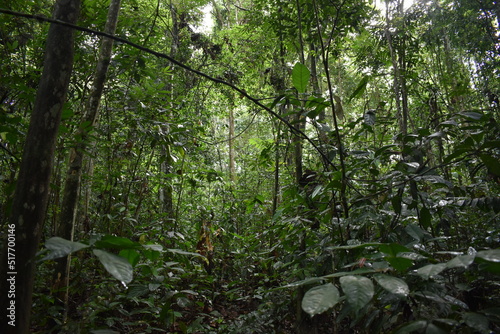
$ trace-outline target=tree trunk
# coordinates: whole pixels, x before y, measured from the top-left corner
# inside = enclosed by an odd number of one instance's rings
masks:
[[[229,109],[229,136],[228,140],[229,150],[229,173],[231,183],[236,181],[235,157],[234,142],[235,129],[234,110],[233,103],[231,103],[231,105]]]
[[[74,42],[73,29],[52,23],[48,33],[43,71],[40,81],[27,135],[15,193],[10,214],[8,239],[4,243],[1,265],[0,290],[2,294],[1,310],[8,310],[9,317],[2,319],[0,326],[0,333],[29,333],[35,267],[36,263],[35,259],[42,233],[50,187],[50,183],[55,147],[63,106],[65,102],[73,65]],[[54,19],[75,24],[78,18],[81,0],[60,0],[55,3]]]
[[[96,123],[99,115],[99,107],[111,58],[113,43],[112,39],[104,37],[101,45],[99,59],[95,71],[93,84],[87,104],[84,116],[76,137],[79,138],[77,144],[70,150],[69,166],[64,188],[60,219],[56,231],[56,235],[69,240],[73,240],[74,227],[75,223],[81,182],[82,170],[85,152],[90,145],[88,141],[88,133]],[[70,265],[69,267],[70,255],[66,257],[58,259],[55,267],[53,289],[61,302],[63,302],[64,310],[63,322],[66,322],[67,311],[69,275]],[[111,0],[105,28],[105,32],[109,34],[115,34],[120,6],[120,0]],[[92,124],[91,128],[88,124]]]
[[[403,136],[407,134],[408,112],[407,94],[406,87],[406,82],[401,71],[401,59],[404,59],[403,55],[406,50],[395,50],[392,39],[392,34],[389,28],[389,1],[386,4],[386,18],[387,24],[385,30],[385,36],[387,41],[392,64],[393,66],[393,77],[394,81],[393,90],[394,90],[400,130]],[[398,7],[402,10],[402,4]],[[403,15],[402,11],[400,14]],[[404,48],[403,44],[402,48]]]

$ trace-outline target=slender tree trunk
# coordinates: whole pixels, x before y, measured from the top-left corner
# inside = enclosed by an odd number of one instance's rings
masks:
[[[104,37],[101,45],[99,59],[95,71],[93,83],[83,119],[77,135],[79,139],[78,143],[70,150],[69,165],[64,188],[60,219],[56,231],[56,235],[69,240],[73,240],[74,229],[76,218],[85,151],[92,145],[88,141],[88,133],[96,123],[98,118],[100,102],[111,58],[113,44],[113,40]],[[53,288],[63,303],[65,311],[62,322],[66,321],[67,314],[68,292],[70,265],[70,256],[57,260],[54,276],[54,281]],[[111,0],[105,28],[105,32],[109,34],[114,34],[116,29],[120,6],[120,0]]]
[[[162,211],[166,220],[170,223],[175,223],[172,227],[175,231],[177,228],[177,222],[173,202],[173,189],[170,178],[166,176],[172,173],[172,169],[173,161],[169,144],[168,143],[164,143],[161,150],[162,158],[160,165],[160,171],[164,178],[164,184],[160,189],[160,200],[162,207]],[[175,58],[177,57],[180,41],[180,31],[181,29],[177,9],[173,1],[169,1],[170,13],[172,22],[171,33],[170,57]],[[169,118],[173,117],[172,110],[175,108],[174,103],[178,95],[178,94],[174,88],[175,67],[171,67],[174,73],[170,79],[166,84],[165,90],[171,92],[170,101],[168,101],[170,107],[167,116]],[[167,128],[163,130],[167,133]]]
[[[231,105],[229,109],[229,136],[228,140],[229,148],[229,173],[231,183],[236,181],[235,158],[234,141],[235,129],[234,110],[233,103],[231,103]]]
[[[386,19],[387,21],[385,31],[385,36],[387,41],[392,64],[393,66],[393,79],[394,81],[393,88],[395,95],[396,105],[401,133],[405,135],[407,134],[408,122],[408,113],[407,94],[405,85],[405,81],[401,72],[400,63],[398,60],[398,54],[397,50],[395,50],[392,39],[392,34],[389,28],[389,1],[386,4]],[[401,54],[404,53],[404,50],[399,50],[399,57],[401,60]],[[402,8],[402,4],[398,7]]]
[[[73,65],[74,40],[73,29],[52,23],[48,32],[43,72],[41,78],[26,140],[10,216],[8,238],[4,244],[0,273],[1,309],[10,317],[3,316],[0,326],[0,333],[29,333],[35,267],[36,263],[35,259],[42,233],[49,194],[55,147],[63,106],[65,102]],[[53,18],[74,24],[78,18],[81,0],[60,0],[56,2]]]

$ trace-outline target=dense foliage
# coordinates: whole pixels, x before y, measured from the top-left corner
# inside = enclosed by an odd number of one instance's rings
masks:
[[[403,1],[388,1],[376,6],[372,1],[280,0],[185,0],[155,1],[135,0],[122,3],[111,62],[101,100],[99,121],[92,123],[85,119],[102,37],[78,30],[72,78],[58,138],[51,191],[34,290],[32,328],[37,333],[488,333],[500,331],[500,32],[500,9],[496,1],[421,0],[407,7]],[[19,166],[42,65],[47,22],[0,13],[0,117],[1,236],[5,233]],[[85,147],[73,241],[58,235],[66,179],[74,147]],[[109,1],[85,0],[78,25],[96,31],[104,31]],[[0,8],[50,17],[51,1],[0,1]],[[61,286],[53,275],[58,259],[70,254],[69,286]],[[204,16],[213,18],[213,28],[202,30]],[[156,54],[124,44],[125,40],[151,50]]]

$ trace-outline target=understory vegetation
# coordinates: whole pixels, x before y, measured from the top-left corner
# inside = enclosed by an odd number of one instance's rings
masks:
[[[51,178],[41,234],[32,280],[31,333],[500,333],[500,7],[497,1],[420,0],[406,6],[403,0],[370,1],[366,0],[131,0],[83,0],[76,26],[72,73],[56,139]],[[0,211],[1,236],[5,241],[15,217],[16,189],[35,100],[47,50],[46,39],[51,23],[53,1],[0,0]],[[120,10],[115,31],[112,26],[112,4]],[[37,230],[28,224],[16,226],[16,232]]]

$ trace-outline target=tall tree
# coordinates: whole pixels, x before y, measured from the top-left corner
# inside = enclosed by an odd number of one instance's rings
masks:
[[[0,325],[0,333],[28,333],[30,329],[30,319],[35,266],[35,257],[42,234],[50,188],[50,184],[55,147],[63,106],[65,102],[73,65],[74,42],[73,29],[57,24],[52,24],[48,32],[44,65],[27,136],[9,220],[9,234],[15,235],[15,245],[8,247],[9,243],[4,242],[1,270],[0,290],[4,294],[15,287],[15,298],[2,296],[2,310],[14,306],[12,322],[7,322],[5,317]],[[78,19],[80,7],[80,0],[60,0],[56,2],[53,17],[57,20],[74,24]],[[11,258],[16,262],[7,262]]]
[[[94,80],[87,103],[85,113],[77,133],[75,146],[70,150],[69,163],[67,174],[64,187],[63,198],[61,208],[61,213],[56,231],[56,235],[69,240],[73,240],[74,228],[78,207],[78,203],[85,153],[91,144],[88,137],[89,132],[95,127],[99,116],[99,107],[111,58],[113,43],[112,39],[104,37],[101,44],[99,57],[94,76]],[[65,306],[64,319],[66,318],[67,314],[68,291],[70,263],[70,256],[58,259],[54,275],[54,284],[53,288],[62,293],[61,298]],[[107,20],[105,28],[105,33],[114,34],[116,29],[120,7],[120,0],[111,0],[108,12]]]

